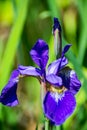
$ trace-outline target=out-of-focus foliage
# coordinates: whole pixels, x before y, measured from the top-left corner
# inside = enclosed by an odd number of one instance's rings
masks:
[[[13,69],[17,68],[18,64],[27,65],[34,65],[29,54],[29,52],[33,45],[37,40],[39,38],[44,39],[49,45],[50,52],[49,54],[50,56],[49,63],[55,59],[54,50],[53,38],[52,31],[53,17],[58,17],[60,21],[62,28],[62,38],[63,46],[68,43],[72,43],[72,47],[66,56],[69,58],[69,62],[70,66],[74,68],[78,75],[82,83],[82,87],[79,92],[77,96],[77,107],[73,115],[65,122],[63,126],[64,130],[86,130],[87,128],[87,71],[87,59],[86,61],[87,53],[87,0],[43,0],[45,1],[37,0],[36,1],[30,0],[23,0],[25,1],[19,0],[1,0],[0,3],[0,92],[5,84],[6,84]],[[41,105],[40,100],[40,85],[38,81],[31,77],[24,79],[20,80],[18,88],[18,95],[20,103],[18,107],[12,108],[7,107],[0,104],[0,130],[35,130],[36,125],[37,123],[40,130],[41,130],[43,126],[44,117],[42,113]],[[60,128],[55,128],[58,129]]]

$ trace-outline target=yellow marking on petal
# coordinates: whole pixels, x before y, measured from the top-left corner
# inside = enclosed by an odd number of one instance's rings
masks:
[[[54,92],[62,93],[66,90],[68,90],[63,86],[59,87],[59,89],[57,86],[57,88],[53,86],[51,86],[46,90]]]
[[[19,75],[19,78],[22,78],[26,75]]]

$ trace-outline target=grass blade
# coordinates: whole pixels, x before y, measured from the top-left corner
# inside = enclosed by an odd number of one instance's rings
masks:
[[[2,88],[6,83],[8,79],[8,77],[12,68],[12,63],[13,65],[12,61],[13,62],[16,51],[17,48],[20,40],[20,35],[21,37],[22,32],[26,17],[28,4],[29,0],[25,0],[25,2],[21,1],[20,0],[20,5],[18,6],[20,6],[18,11],[18,15],[14,25],[11,31],[9,38],[7,42],[7,44],[4,55],[2,61],[0,68],[0,89],[2,89]]]

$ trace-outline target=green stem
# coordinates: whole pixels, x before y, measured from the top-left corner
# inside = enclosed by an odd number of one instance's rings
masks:
[[[56,126],[50,123],[50,129],[48,130],[56,130]]]
[[[56,126],[56,130],[60,130],[60,126]]]
[[[49,121],[46,117],[45,120],[45,130],[49,130]]]
[[[38,125],[37,123],[36,128],[35,130],[38,130]]]
[[[63,130],[63,125],[59,126],[56,126],[56,130]]]
[[[60,130],[63,130],[63,125],[61,125],[60,128]]]

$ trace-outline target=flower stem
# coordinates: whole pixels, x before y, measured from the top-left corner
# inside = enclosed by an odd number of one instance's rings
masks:
[[[45,120],[45,130],[49,130],[49,121],[46,117]]]
[[[56,126],[56,130],[63,130],[63,125],[59,126]]]
[[[35,130],[38,130],[38,125],[37,123],[36,128]]]
[[[56,130],[56,126],[52,124],[50,124],[50,129],[48,130]]]
[[[61,30],[61,26],[57,18],[54,18],[53,32],[54,36],[54,47],[56,58],[57,59],[61,57],[62,53],[62,43]],[[53,124],[53,129],[50,130],[63,130],[63,125],[59,126],[54,126]]]
[[[63,130],[63,125],[61,125],[60,128],[60,130]]]

